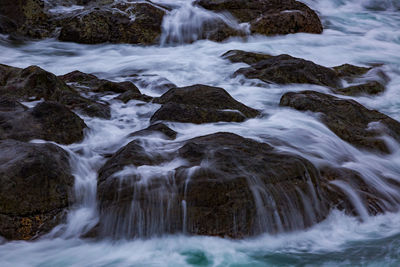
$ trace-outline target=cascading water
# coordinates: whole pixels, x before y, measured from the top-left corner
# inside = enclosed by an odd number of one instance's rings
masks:
[[[174,44],[181,44],[193,42],[200,39],[218,39],[218,36],[213,36],[215,28],[222,27],[228,27],[242,33],[242,35],[248,34],[248,26],[245,24],[240,24],[228,13],[223,14],[219,13],[219,14],[206,10],[198,6],[195,6],[192,1],[187,1],[178,8],[171,11],[164,20],[162,25],[163,31],[161,38],[161,45]]]
[[[0,40],[0,63],[23,67],[35,64],[56,74],[63,74],[77,69],[103,77],[120,81],[129,79],[130,74],[141,70],[141,79],[149,82],[137,85],[144,94],[159,96],[151,80],[160,75],[178,86],[186,86],[199,83],[225,88],[236,100],[263,111],[262,116],[239,123],[212,123],[199,125],[168,122],[169,127],[178,132],[177,140],[165,140],[156,135],[144,136],[128,136],[133,132],[146,128],[149,124],[149,119],[159,106],[134,100],[124,104],[107,96],[102,97],[111,103],[112,117],[109,121],[81,116],[89,127],[83,142],[63,147],[69,154],[75,179],[74,204],[69,211],[66,223],[57,227],[47,236],[32,242],[3,242],[0,246],[0,266],[127,266],[138,265],[179,266],[232,266],[236,264],[245,266],[286,265],[346,265],[395,266],[399,264],[398,254],[400,250],[399,231],[400,216],[398,212],[400,200],[400,147],[397,141],[388,136],[382,136],[392,153],[385,155],[357,148],[342,140],[320,122],[318,114],[305,113],[278,106],[281,95],[289,91],[314,90],[329,93],[326,88],[313,85],[290,85],[280,86],[232,76],[244,63],[233,64],[219,57],[231,48],[277,55],[284,53],[310,60],[325,66],[334,66],[346,63],[359,65],[384,64],[381,68],[389,78],[386,93],[372,97],[348,97],[399,120],[400,56],[400,35],[396,29],[400,27],[399,5],[398,1],[342,1],[336,0],[302,1],[319,12],[325,28],[323,35],[300,34],[269,37],[248,37],[246,41],[234,39],[221,43],[201,40],[204,25],[214,20],[222,21],[234,29],[246,30],[246,25],[240,25],[231,18],[193,6],[191,1],[162,1],[156,3],[173,8],[163,22],[162,46],[141,46],[105,44],[90,46],[58,42],[52,39],[15,45],[2,36]],[[338,179],[330,182],[329,190],[341,193],[351,204],[356,218],[334,210],[321,223],[320,212],[325,208],[318,191],[311,182],[315,174],[309,173],[306,180],[308,187],[295,189],[296,202],[291,194],[283,195],[283,199],[274,199],[272,190],[285,190],[280,188],[263,188],[256,176],[247,178],[257,209],[257,231],[267,233],[254,238],[237,241],[212,237],[196,237],[184,235],[191,227],[188,217],[190,205],[187,196],[192,177],[199,171],[213,168],[213,162],[203,161],[198,165],[190,165],[176,154],[187,140],[217,132],[229,132],[273,145],[277,151],[303,157],[317,167],[346,168],[357,172],[360,176],[356,183]],[[97,199],[98,173],[108,159],[106,155],[114,153],[132,141],[137,142],[147,154],[161,158],[161,162],[126,167],[114,174],[117,188],[129,188],[128,193],[138,196],[118,209],[102,208]],[[81,239],[82,235],[90,235],[93,228],[101,235],[117,239],[117,241]],[[284,216],[279,216],[276,200],[285,204]],[[178,188],[177,168],[187,167],[178,174],[186,178]],[[377,198],[376,206],[368,206],[369,197]],[[305,207],[305,217],[295,212]],[[382,209],[385,214],[370,217]],[[181,46],[167,45],[189,43]]]

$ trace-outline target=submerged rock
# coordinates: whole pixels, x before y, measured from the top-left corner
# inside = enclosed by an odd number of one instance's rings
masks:
[[[80,141],[84,138],[83,130],[86,126],[82,119],[81,119],[67,108],[59,103],[53,102],[44,102],[40,103],[33,108],[29,109],[18,102],[4,97],[0,97],[0,139],[14,139],[22,141],[28,141],[32,139],[42,139],[56,142],[62,144],[69,144]]]
[[[128,91],[132,91],[132,92],[140,94],[139,89],[132,83],[128,81],[122,82],[114,82],[103,79],[99,79],[99,78],[92,74],[87,74],[76,70],[70,73],[58,77],[65,82],[70,84],[70,86],[78,90],[94,92],[98,93],[101,92],[105,92],[124,93]]]
[[[364,67],[356,66],[349,64],[344,64],[339,66],[333,67],[339,77],[344,78],[352,78],[358,76],[364,75],[365,74],[373,68],[368,68]]]
[[[162,123],[151,124],[148,128],[141,130],[137,131],[129,135],[130,136],[146,136],[152,134],[157,133],[161,134],[167,138],[172,140],[176,138],[177,134],[177,132],[173,130],[164,124]]]
[[[221,88],[202,85],[194,85],[192,86],[177,88],[173,88],[160,97],[154,100],[155,103],[163,104],[163,106],[152,116],[151,121],[164,120],[183,122],[202,123],[222,121],[231,121],[240,122],[246,119],[255,117],[260,114],[257,110],[248,107],[232,98],[225,90]]]
[[[133,92],[135,91],[128,91],[126,92],[121,94],[114,99],[116,99],[121,101],[125,103],[129,102],[131,100],[137,100],[145,102],[151,102],[153,99],[153,97],[144,94]]]
[[[370,110],[353,100],[348,100],[339,98],[329,95],[313,91],[304,91],[299,93],[290,92],[283,95],[280,101],[280,105],[294,108],[300,111],[309,111],[322,113],[321,121],[338,136],[342,139],[356,146],[368,149],[389,153],[389,149],[384,141],[379,137],[384,133],[388,134],[394,138],[400,141],[400,123],[393,119],[375,110]]]
[[[133,78],[133,82],[137,83],[141,88],[145,88],[152,91],[163,94],[164,93],[173,88],[174,88],[178,87],[168,79],[155,74],[145,74],[143,75],[134,75]]]
[[[51,144],[37,144],[25,143],[13,140],[0,140],[0,236],[13,240],[28,240],[39,236],[50,231],[53,227],[62,222],[66,211],[72,198],[72,191],[74,179],[71,173],[68,154],[58,146]]]
[[[323,28],[317,14],[311,9],[304,4],[300,2],[292,0],[279,1],[273,0],[254,0],[250,1],[244,0],[199,0],[195,2],[204,8],[218,12],[230,12],[240,23],[247,22],[250,24],[250,29],[251,33],[255,33],[267,35],[286,34],[301,32],[316,33],[321,33]]]
[[[230,50],[227,52],[220,56],[234,63],[242,62],[251,65],[255,64],[263,60],[266,60],[272,58],[273,56],[267,54],[250,52],[245,51],[241,50]]]
[[[142,94],[136,86],[136,85],[131,82],[127,81],[121,82],[114,82],[99,78],[92,74],[88,74],[78,71],[74,71],[72,72],[58,77],[67,83],[76,90],[84,92],[107,93],[119,93],[120,95],[114,98],[124,102],[125,103],[133,99],[148,102],[150,102],[153,98],[149,96]],[[97,103],[90,105],[82,105],[80,101],[78,101],[79,107],[92,107],[88,110],[82,110],[83,114],[91,115],[91,113],[97,114],[98,117],[111,118],[110,109],[106,104]],[[75,102],[72,100],[73,104]]]
[[[364,84],[355,85],[335,90],[335,92],[341,94],[350,96],[367,95],[375,95],[384,92],[385,88],[382,84],[376,81],[370,81],[372,82],[362,83]]]

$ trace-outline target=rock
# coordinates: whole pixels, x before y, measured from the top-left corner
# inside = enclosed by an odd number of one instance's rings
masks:
[[[175,88],[171,89],[160,97],[153,99],[155,103],[163,104],[161,108],[151,117],[151,122],[163,120],[192,123],[198,124],[222,121],[231,122],[241,122],[249,118],[253,118],[260,114],[257,110],[248,107],[232,98],[225,90],[221,88],[202,85],[187,86],[189,87]]]
[[[144,1],[139,3],[124,3],[114,4],[109,8],[104,7],[83,9],[79,14],[72,17],[66,18],[59,22],[62,28],[60,33],[59,40],[80,43],[92,44],[108,42],[115,43],[127,43],[148,45],[157,43],[161,33],[161,26],[163,18],[165,14],[164,10],[149,2]]]
[[[344,168],[329,166],[322,166],[320,171],[307,160],[297,155],[277,151],[268,144],[241,137],[235,134],[221,132],[191,139],[178,144],[177,151],[171,151],[170,147],[159,149],[153,149],[151,153],[145,151],[146,144],[135,140],[114,154],[99,171],[98,190],[98,198],[100,202],[100,222],[96,229],[98,234],[102,237],[125,238],[142,237],[182,232],[193,235],[204,235],[237,238],[243,238],[267,232],[272,233],[299,230],[309,227],[325,219],[332,209],[340,209],[350,215],[363,217],[364,213],[372,215],[397,207],[396,201],[383,190],[367,183],[358,172]],[[361,201],[365,204],[365,211],[360,209],[340,185],[345,183],[350,187],[356,189]]]
[[[365,74],[370,70],[373,68],[369,68],[356,66],[349,64],[344,64],[339,66],[333,67],[339,77],[344,78],[352,78],[358,76],[364,75]]]
[[[120,95],[114,98],[120,100],[126,103],[133,99],[149,102],[154,98],[141,94],[138,88],[133,83],[128,81],[122,82],[112,82],[104,79],[100,79],[92,74],[88,74],[78,71],[75,71],[58,77],[76,90],[84,92],[107,93],[120,93]],[[65,94],[63,102],[75,108],[80,112],[86,115],[109,119],[111,116],[110,108],[107,103],[101,103],[89,100],[79,96],[79,97],[69,94]],[[65,100],[66,97],[68,101]]]
[[[260,61],[246,68],[242,68],[235,72],[235,76],[242,74],[247,78],[252,79],[259,79],[268,83],[288,84],[292,83],[309,84],[314,84],[324,86],[328,86],[333,88],[340,87],[340,80],[335,71],[329,68],[318,65],[310,61],[293,57],[289,55],[281,55],[277,56],[272,56],[266,59]],[[250,54],[250,60],[256,60],[253,54]],[[235,54],[230,53],[229,57],[233,57]],[[245,54],[244,57],[247,58],[248,54]],[[236,58],[241,58],[241,54]]]
[[[354,145],[367,149],[379,151],[386,153],[390,152],[386,144],[380,137],[382,133],[388,134],[397,140],[400,140],[400,123],[393,119],[377,111],[368,109],[361,105],[356,101],[343,99],[317,92],[311,91],[297,92],[290,92],[283,95],[280,101],[280,105],[294,108],[300,111],[309,111],[322,113],[322,122],[338,136],[342,139]]]
[[[228,92],[221,88],[197,84],[198,85],[194,85],[185,87],[171,89],[160,97],[155,99],[154,102],[161,104],[172,103],[176,103],[188,105],[193,105],[199,107],[210,109],[229,110],[236,110],[241,112],[245,117],[251,118],[259,115],[259,111],[251,108],[237,101],[230,96]]]
[[[53,102],[44,102],[40,103],[30,110],[16,101],[2,97],[0,97],[0,139],[14,139],[22,141],[28,141],[32,139],[42,139],[56,142],[62,144],[69,144],[80,141],[84,138],[83,130],[86,126],[82,119],[81,119],[67,108],[59,103]]]
[[[266,60],[272,58],[273,56],[266,54],[250,52],[248,52],[240,50],[229,50],[229,51],[225,53],[220,57],[222,57],[229,60],[234,63],[243,62],[249,65],[252,65],[259,62],[263,60]]]
[[[128,81],[122,82],[114,82],[102,79],[99,78],[92,74],[88,74],[78,71],[74,71],[72,72],[58,77],[77,90],[89,91],[94,92],[107,92],[122,93],[130,91],[140,94],[139,89],[132,83]]]
[[[278,152],[265,143],[261,143],[229,133],[217,133],[192,139],[179,148],[177,153],[164,157],[164,162],[177,157],[184,159],[186,163],[174,170],[149,174],[129,171],[126,167],[135,169],[147,166],[153,166],[160,163],[156,156],[147,155],[143,160],[142,147],[136,142],[117,152],[99,171],[98,196],[100,203],[100,234],[110,236],[141,237],[164,233],[185,232],[189,234],[241,238],[265,232],[271,233],[305,228],[324,219],[330,211],[325,201],[324,194],[319,184],[319,173],[311,163],[299,156]]]
[[[72,198],[72,194],[74,178],[71,174],[69,163],[68,154],[58,146],[51,144],[37,144],[25,143],[13,140],[0,140],[0,236],[13,240],[28,240],[39,236],[50,231],[53,227],[62,222],[65,210],[67,209]]]
[[[152,122],[160,121],[164,120],[169,121],[173,121],[185,123],[193,123],[197,124],[217,122],[223,121],[226,122],[243,122],[248,118],[241,113],[237,111],[225,111],[216,109],[212,109],[204,108],[193,105],[188,105],[175,103],[171,102],[165,104],[158,110],[154,113],[150,120]]]
[[[9,18],[5,16],[1,15],[0,16],[0,33],[5,34],[9,34],[17,31],[17,27],[16,23]]]
[[[150,165],[157,165],[164,161],[165,161],[165,157],[158,153],[148,153],[139,140],[134,140],[127,145],[116,152],[105,164],[99,171],[99,183],[115,173],[121,171],[125,166],[129,166],[131,165],[135,166]],[[107,194],[110,192],[102,192]]]
[[[31,66],[24,69],[16,68],[5,65],[0,65],[0,95],[12,96],[27,100],[38,100],[42,99],[51,100],[56,100],[63,91],[74,92],[74,90],[69,87],[61,80],[53,74],[44,70],[37,66]]]
[[[332,200],[331,205],[339,210],[344,210],[347,214],[355,216],[361,216],[362,218],[364,212],[369,215],[376,215],[390,210],[390,206],[398,206],[394,202],[392,197],[379,188],[367,183],[363,178],[361,174],[353,170],[345,168],[340,168],[329,166],[322,166],[320,169],[321,177],[323,181],[322,185],[326,186],[328,198]],[[359,210],[359,207],[354,205],[340,186],[343,182],[347,187],[356,189],[360,200],[365,208],[365,211]]]
[[[141,130],[140,130],[129,135],[130,136],[145,136],[150,135],[156,133],[161,134],[168,139],[174,140],[176,138],[177,134],[177,132],[169,128],[169,127],[162,123],[151,124],[148,128]]]
[[[75,93],[63,92],[59,100],[62,103],[73,110],[81,114],[91,117],[96,117],[106,119],[111,119],[111,110],[109,104],[106,102],[93,101],[93,100],[83,97],[80,95]]]
[[[65,144],[69,144],[80,141],[84,138],[83,130],[86,126],[83,120],[76,115],[67,108],[61,104],[54,102],[41,102],[32,109],[31,114],[35,120],[39,122],[43,131],[43,139],[48,140],[52,140],[59,143]]]
[[[0,7],[0,13],[2,24],[0,28],[0,33],[6,33],[4,34],[15,33],[24,36],[35,38],[44,38],[49,36],[54,29],[53,25],[49,24],[49,17],[44,11],[44,1],[40,0],[22,0],[18,1],[12,0],[2,0]]]
[[[131,100],[137,100],[145,102],[151,102],[153,99],[153,97],[144,94],[133,92],[135,91],[128,91],[126,92],[121,94],[114,99],[116,99],[122,101],[122,102],[127,103]]]
[[[253,0],[249,1],[245,0],[198,0],[196,3],[204,8],[218,12],[223,12],[228,11],[240,22],[246,22],[250,23],[250,29],[251,33],[256,33],[266,35],[287,34],[300,32],[315,33],[321,33],[323,28],[317,14],[311,9],[304,4],[297,1],[291,0],[280,1],[274,0]]]
[[[22,69],[0,64],[0,95],[15,98],[26,101],[43,99],[49,101],[55,101],[63,104],[72,109],[89,116],[104,118],[110,118],[111,114],[109,106],[106,104],[99,103],[81,96],[74,89],[70,87],[61,79],[53,74],[42,69],[36,66],[32,66]]]
[[[366,83],[352,86],[340,89],[335,90],[335,92],[341,94],[350,96],[367,95],[375,95],[384,92],[385,88],[383,85],[376,81],[372,81]]]

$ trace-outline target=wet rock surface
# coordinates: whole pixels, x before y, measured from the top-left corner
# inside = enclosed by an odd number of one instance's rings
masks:
[[[247,78],[252,79],[259,79],[267,83],[290,84],[290,83],[313,84],[327,86],[335,88],[340,86],[340,79],[332,69],[318,65],[310,61],[293,57],[289,55],[278,55],[280,56],[275,56],[259,61],[257,57],[257,63],[256,63],[247,68],[242,68],[235,72],[235,76],[242,74]],[[254,61],[254,54],[251,54],[251,57]],[[244,57],[249,58],[246,54]]]
[[[33,108],[29,109],[18,102],[4,97],[0,97],[0,139],[14,139],[22,141],[28,141],[32,139],[42,139],[56,142],[62,144],[69,144],[81,141],[84,136],[83,130],[86,126],[82,119],[81,119],[67,108],[61,104],[54,102],[44,102],[40,103]]]
[[[388,134],[397,140],[400,140],[400,123],[393,119],[375,110],[370,110],[353,100],[348,100],[339,98],[329,95],[313,91],[304,91],[299,93],[292,92],[284,94],[280,101],[280,105],[294,108],[300,111],[310,111],[322,114],[321,119],[324,124],[342,139],[356,146],[385,153],[389,153],[390,151],[385,142],[379,137],[384,133]]]
[[[187,163],[167,173],[144,177],[134,172],[118,172],[127,166],[138,168],[167,162],[168,158],[161,158],[157,155],[143,154],[143,147],[136,140],[116,153],[99,171],[98,194],[102,216],[102,227],[110,231],[101,234],[117,236],[123,232],[129,236],[142,236],[185,231],[190,234],[201,235],[225,236],[240,238],[265,231],[274,232],[284,229],[301,229],[321,220],[326,216],[328,209],[324,208],[318,183],[318,172],[309,162],[298,156],[276,152],[269,145],[228,133],[218,133],[192,139],[186,142],[174,155],[184,159]],[[303,190],[310,202],[312,214],[305,214],[303,203],[296,190]],[[121,216],[119,225],[112,224],[117,219],[113,216]],[[274,212],[278,212],[281,218],[274,217]],[[261,201],[261,207],[256,205],[255,201]],[[186,202],[184,210],[182,210],[182,201]],[[206,160],[210,165],[201,164]],[[134,208],[129,211],[133,202]],[[257,187],[264,188],[258,191]],[[115,226],[110,230],[111,224]]]
[[[158,98],[154,99],[155,104],[156,103],[162,104],[162,107],[152,116],[151,121],[164,120],[183,122],[202,123],[224,121],[229,121],[240,122],[246,119],[255,117],[260,114],[257,110],[248,107],[232,98],[225,90],[221,88],[202,85],[194,85],[192,86],[177,88],[173,88]]]
[[[267,35],[286,34],[301,32],[316,33],[321,33],[323,28],[317,14],[304,4],[297,1],[289,0],[282,1],[270,0],[253,0],[249,1],[241,0],[225,0],[221,1],[217,0],[199,0],[195,2],[204,8],[218,12],[230,12],[240,22],[246,22],[250,23],[250,31],[254,33]]]
[[[0,95],[24,101],[41,100],[41,99],[58,102],[65,105],[70,108],[85,115],[103,118],[110,118],[110,108],[106,103],[102,103],[91,100],[80,95],[76,90],[69,86],[61,79],[55,75],[42,69],[37,66],[31,66],[24,69],[17,68],[5,65],[0,65]]]
[[[0,33],[7,34],[11,34],[9,33],[35,38],[44,38],[49,36],[54,29],[53,25],[49,24],[49,17],[44,10],[44,1],[38,0],[22,0],[18,1],[10,0],[2,0],[0,7],[0,21],[2,22],[0,28]]]
[[[144,237],[169,233],[184,232],[189,234],[241,238],[251,236],[265,232],[273,233],[277,232],[304,229],[324,219],[332,209],[339,209],[353,215],[360,215],[360,212],[340,187],[339,183],[331,184],[335,180],[356,186],[362,190],[361,198],[367,208],[367,214],[376,214],[382,212],[384,195],[381,191],[368,185],[358,173],[349,169],[326,166],[319,170],[307,160],[294,154],[279,152],[269,145],[233,134],[220,132],[187,140],[177,150],[164,157],[156,153],[150,154],[144,152],[145,144],[135,140],[114,154],[99,171],[98,190],[101,217],[98,235],[102,236],[123,237]],[[162,166],[177,158],[183,159],[180,165],[163,172],[145,172],[155,165]]]
[[[140,94],[139,89],[132,83],[128,81],[122,82],[114,82],[103,79],[100,79],[96,76],[92,74],[89,74],[78,71],[74,71],[72,72],[58,77],[61,79],[72,87],[77,90],[93,92],[98,93],[107,92],[120,93],[124,93],[128,91],[131,91],[135,93]]]
[[[365,83],[351,86],[340,89],[335,90],[335,92],[341,94],[350,96],[367,95],[375,95],[381,93],[385,91],[385,87],[380,83],[376,81],[373,81]]]
[[[261,53],[249,52],[241,50],[229,50],[220,57],[227,59],[233,63],[243,62],[249,65],[252,65],[259,62],[263,60],[266,60],[272,58],[273,56],[266,54]]]
[[[344,64],[339,66],[333,67],[339,77],[344,78],[352,78],[354,77],[363,75],[373,68],[371,68],[356,66],[349,64]]]
[[[140,130],[129,135],[132,136],[147,136],[152,134],[157,133],[161,134],[168,139],[175,139],[177,135],[177,132],[173,130],[164,124],[162,123],[151,124],[148,128],[141,130]]]
[[[267,83],[288,84],[292,83],[307,84],[313,84],[330,87],[335,93],[352,96],[361,95],[374,95],[383,92],[388,79],[382,71],[378,70],[369,77],[363,77],[374,68],[361,67],[349,64],[345,64],[331,68],[325,67],[303,59],[293,57],[289,55],[282,55],[274,56],[267,54],[243,51],[241,50],[230,50],[222,55],[221,57],[235,63],[243,62],[251,66],[250,67],[238,69],[233,76],[243,75],[247,78],[252,79],[259,79]],[[347,87],[343,87],[340,80],[343,79],[354,84]]]
[[[161,24],[165,11],[161,8],[149,2],[144,1],[136,3],[122,3],[96,8],[89,7],[71,17],[63,19],[58,22],[61,26],[61,30],[59,40],[72,42],[92,44],[108,42],[115,43],[150,44],[154,44],[158,42],[161,34]]]
[[[74,180],[70,170],[68,154],[58,146],[51,144],[33,144],[21,142],[13,140],[0,140],[0,235],[8,239],[17,240],[28,240],[39,236],[50,231],[55,226],[62,222],[65,217],[65,212],[72,198],[72,188]]]
[[[38,100],[42,99],[51,100],[57,100],[60,96],[62,92],[74,92],[74,90],[69,87],[55,75],[42,69],[37,66],[30,66],[24,69],[17,68],[5,65],[0,65],[0,95],[11,96],[26,100]]]

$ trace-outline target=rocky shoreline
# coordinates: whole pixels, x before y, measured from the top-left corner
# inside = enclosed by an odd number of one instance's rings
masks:
[[[316,165],[294,153],[282,152],[271,144],[247,138],[228,132],[220,132],[183,141],[175,140],[180,131],[163,124],[169,122],[200,124],[219,122],[241,123],[266,114],[236,100],[223,88],[199,84],[179,88],[164,78],[158,78],[159,98],[142,94],[137,86],[141,81],[137,76],[122,82],[105,80],[79,70],[59,76],[33,65],[24,69],[0,64],[0,235],[10,240],[32,240],[50,232],[55,226],[65,222],[68,209],[74,205],[73,178],[68,153],[61,146],[83,141],[88,127],[81,117],[87,116],[107,120],[112,118],[111,102],[119,101],[125,103],[135,100],[159,107],[149,119],[149,127],[130,134],[127,138],[155,135],[173,145],[173,149],[167,148],[157,153],[150,153],[139,139],[135,139],[107,157],[98,171],[97,194],[99,223],[85,233],[87,237],[135,238],[170,233],[242,238],[260,234],[304,229],[324,220],[333,209],[342,210],[351,215],[359,216],[356,206],[333,181],[342,181],[363,188],[360,197],[370,215],[386,212],[397,202],[365,182],[359,172],[350,169]],[[263,84],[307,84],[325,87],[332,94],[310,91],[290,92],[283,94],[278,105],[283,108],[312,113],[328,128],[341,139],[356,147],[384,155],[393,152],[381,136],[389,136],[400,142],[400,122],[375,110],[371,110],[343,96],[376,95],[384,92],[387,81],[379,66],[361,67],[347,64],[327,68],[307,60],[286,55],[270,55],[231,49],[220,57],[233,63],[244,63],[248,65],[232,73],[232,78],[255,79]],[[174,9],[147,1],[116,3],[112,1],[70,1],[70,5],[80,5],[78,10],[60,14],[51,12],[51,7],[40,0],[24,0],[18,2],[8,1],[0,7],[0,33],[10,34],[10,38],[41,38],[56,37],[61,41],[93,44],[106,42],[148,45],[159,44],[163,17]],[[193,4],[215,12],[228,12],[241,23],[249,23],[251,32],[243,33],[217,20],[212,28],[205,27],[204,39],[222,41],[231,36],[288,34],[300,32],[322,33],[322,25],[316,13],[305,5],[296,1],[255,0],[249,2],[238,0],[200,0]],[[166,165],[180,161],[179,166],[144,181],[137,168]],[[31,143],[37,139],[49,141],[45,143]],[[118,222],[124,216],[129,217],[126,222]],[[102,100],[103,96],[111,96],[109,101]],[[126,174],[128,168],[136,169]],[[393,187],[399,186],[393,179]],[[155,226],[154,218],[159,219]]]

